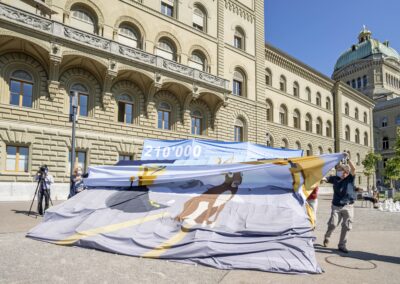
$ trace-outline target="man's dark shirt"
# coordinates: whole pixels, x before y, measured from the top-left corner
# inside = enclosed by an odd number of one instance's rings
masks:
[[[333,197],[332,204],[336,206],[343,206],[345,205],[354,203],[355,197],[354,181],[355,177],[351,174],[349,174],[346,178],[342,179],[340,177],[336,176],[330,176],[327,181],[329,183],[333,184],[334,195]]]

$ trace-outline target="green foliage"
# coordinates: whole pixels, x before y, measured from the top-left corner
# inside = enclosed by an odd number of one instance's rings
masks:
[[[382,158],[380,154],[376,154],[372,152],[371,152],[367,154],[365,158],[362,162],[362,164],[364,167],[364,175],[368,177],[372,175],[375,171],[377,162],[382,160]]]
[[[400,158],[396,157],[395,157],[393,158],[392,158],[387,161],[384,173],[387,179],[389,179],[391,187],[393,188],[393,181],[396,180],[400,179]]]

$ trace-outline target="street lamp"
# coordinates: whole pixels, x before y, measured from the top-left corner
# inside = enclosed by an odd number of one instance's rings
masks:
[[[79,92],[75,91],[72,93],[71,100],[71,105],[70,122],[72,122],[72,147],[71,152],[70,173],[70,191],[68,199],[72,197],[74,193],[73,192],[72,184],[73,182],[73,175],[75,160],[76,159],[75,154],[75,135],[77,118],[78,100],[78,93]]]

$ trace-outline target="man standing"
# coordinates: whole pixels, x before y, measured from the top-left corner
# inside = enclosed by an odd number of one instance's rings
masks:
[[[354,209],[353,204],[356,198],[355,193],[354,180],[355,182],[355,167],[351,160],[349,160],[347,153],[345,158],[348,163],[337,167],[337,175],[324,178],[323,181],[333,184],[334,193],[332,203],[331,217],[328,222],[328,227],[323,244],[326,248],[329,244],[329,240],[334,230],[341,220],[342,223],[342,227],[338,249],[345,253],[349,253],[346,246],[347,242],[347,233],[351,230],[354,216]]]
[[[52,175],[48,173],[48,169],[46,165],[40,168],[40,170],[36,176],[36,181],[38,181],[40,185],[39,184],[38,199],[38,211],[39,215],[43,215],[43,213],[47,210],[49,206],[50,192],[50,185],[54,183],[54,179]],[[43,211],[43,197],[45,201],[45,206]]]

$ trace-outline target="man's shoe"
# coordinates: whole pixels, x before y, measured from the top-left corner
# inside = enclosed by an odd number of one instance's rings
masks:
[[[338,247],[339,251],[340,251],[344,253],[349,253],[349,252],[346,247]]]
[[[323,242],[323,246],[326,247],[328,246],[329,242],[329,240],[325,238]]]

